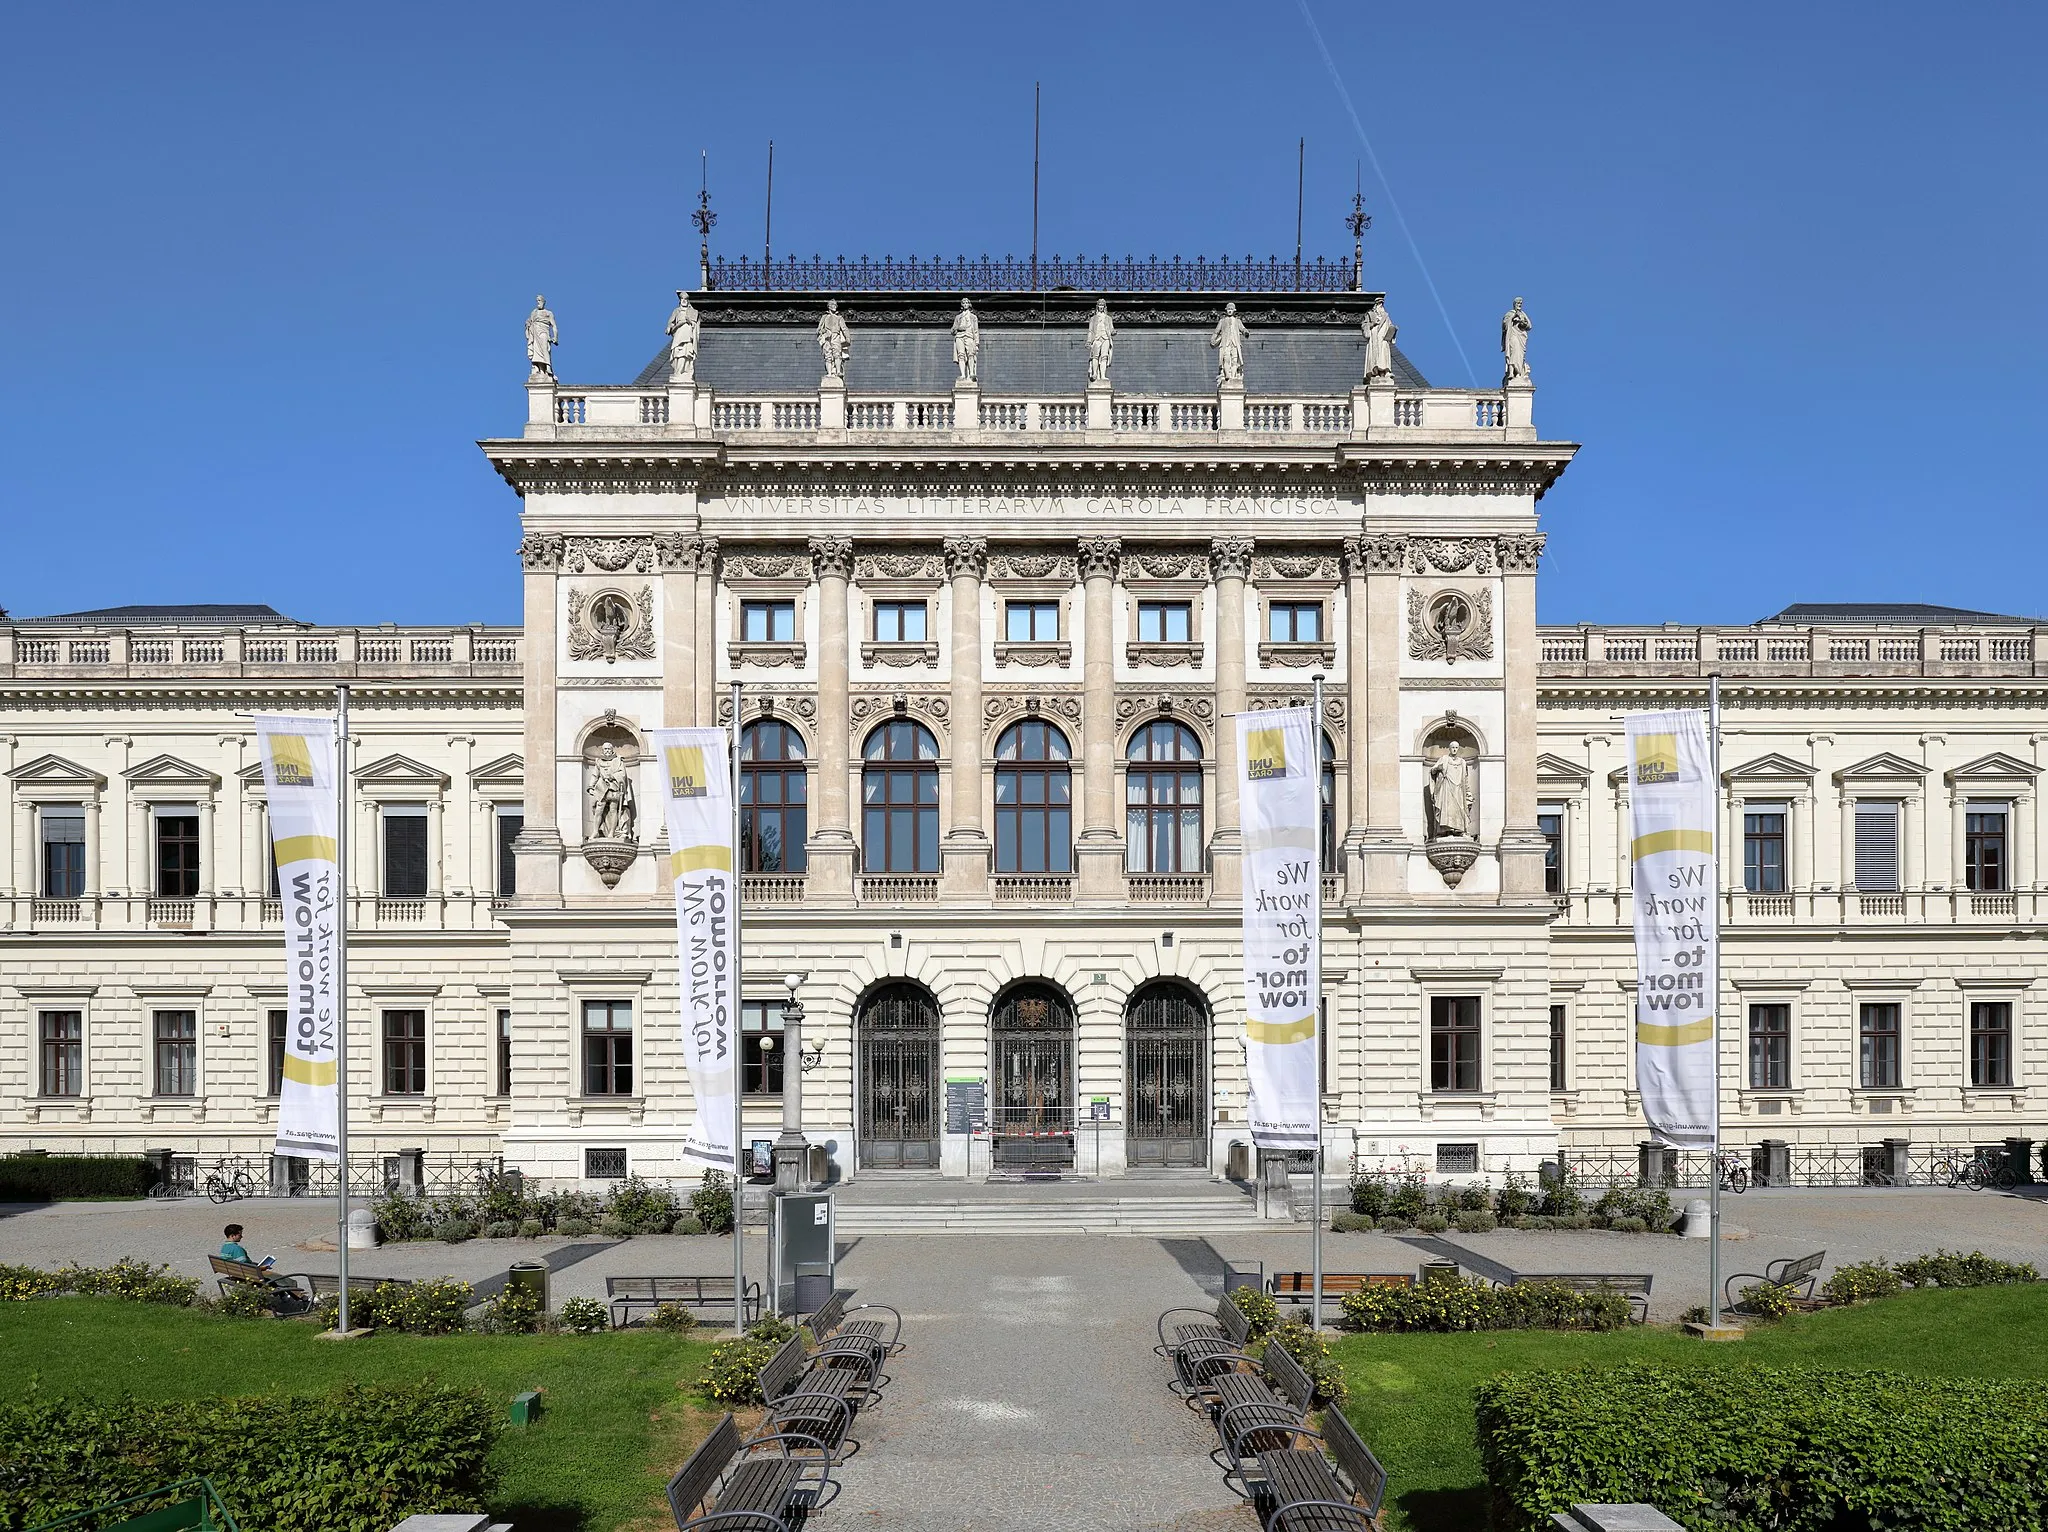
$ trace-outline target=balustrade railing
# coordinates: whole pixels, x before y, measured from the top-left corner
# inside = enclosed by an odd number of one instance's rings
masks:
[[[1334,293],[1356,290],[1357,271],[1351,260],[1320,257],[1304,261],[1281,257],[1106,257],[1040,255],[1032,257],[788,257],[765,260],[739,255],[714,257],[704,272],[705,287],[711,291],[888,292],[1033,292],[1068,288],[1084,293],[1134,292],[1263,293],[1291,292]]]
[[[1245,418],[1246,429],[1252,431],[1282,433],[1289,432],[1292,428],[1293,407],[1290,403],[1253,402],[1246,405]]]
[[[1112,405],[1112,425],[1114,430],[1122,432],[1156,432],[1159,428],[1159,407],[1158,403],[1114,401]]]
[[[1351,430],[1352,418],[1351,406],[1347,403],[1311,403],[1302,404],[1302,430],[1309,432],[1345,432]]]
[[[557,424],[582,425],[587,423],[587,396],[557,394],[555,401],[555,419]]]
[[[995,874],[993,881],[994,902],[1008,904],[1063,904],[1071,902],[1073,883],[1072,876],[1063,874]]]
[[[820,424],[820,405],[814,400],[802,401],[784,401],[774,402],[771,407],[771,418],[772,428],[779,431],[816,430]]]
[[[669,401],[666,395],[642,395],[639,402],[641,424],[665,425],[669,422]]]
[[[860,896],[863,903],[894,905],[933,904],[938,902],[940,881],[937,875],[903,874],[862,874],[859,880]]]
[[[1213,403],[1175,403],[1169,407],[1169,423],[1173,432],[1214,432],[1218,425],[1218,406]]]
[[[744,905],[765,906],[782,906],[802,904],[806,883],[806,874],[749,873],[741,875],[741,898]]]
[[[712,425],[715,430],[749,430],[760,429],[762,421],[762,404],[756,401],[738,401],[716,400],[712,406]]]
[[[1690,674],[1725,673],[1852,675],[1862,669],[1873,675],[1952,674],[1950,667],[1975,667],[1965,673],[2033,675],[2036,649],[2033,633],[1959,634],[1813,630],[1721,632],[1711,629],[1645,632],[1583,629],[1539,633],[1540,662],[1548,666],[1583,668],[1590,675],[1646,664]]]
[[[1194,904],[1207,902],[1209,880],[1207,874],[1150,874],[1126,873],[1128,899],[1132,904]]]

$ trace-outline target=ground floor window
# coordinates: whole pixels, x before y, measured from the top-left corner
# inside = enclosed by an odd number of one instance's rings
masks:
[[[1430,1050],[1431,1090],[1440,1092],[1477,1091],[1481,1088],[1481,1004],[1479,996],[1439,996],[1430,999]]]
[[[39,1020],[41,1067],[41,1095],[51,1097],[74,1097],[82,1094],[82,1012],[75,1010],[41,1012]]]
[[[196,1013],[188,1010],[155,1011],[153,1019],[155,1094],[164,1097],[190,1097],[197,1094],[196,1052],[197,1048]]]

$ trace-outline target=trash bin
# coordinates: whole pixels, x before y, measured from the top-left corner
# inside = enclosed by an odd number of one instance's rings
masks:
[[[2033,1140],[2026,1138],[2010,1137],[2005,1140],[2006,1162],[2013,1175],[2016,1184],[2031,1184],[2034,1180],[2032,1172],[2032,1150]]]
[[[1448,1258],[1433,1258],[1421,1263],[1419,1269],[1419,1281],[1423,1284],[1438,1280],[1457,1280],[1460,1269],[1456,1261]]]
[[[1252,1177],[1252,1151],[1249,1143],[1241,1139],[1232,1139],[1228,1144],[1226,1156],[1226,1177],[1234,1181],[1249,1182]]]
[[[352,1250],[378,1248],[380,1241],[374,1212],[367,1208],[355,1208],[348,1213],[346,1227],[347,1247]]]
[[[522,1290],[537,1298],[539,1310],[542,1314],[550,1312],[549,1291],[549,1269],[543,1261],[519,1261],[510,1266],[506,1276],[506,1291]]]
[[[794,1284],[794,1307],[797,1314],[809,1316],[831,1299],[834,1283],[833,1267],[827,1263],[798,1263],[795,1269]]]
[[[1255,1291],[1264,1291],[1264,1277],[1263,1262],[1254,1262],[1247,1266],[1239,1266],[1227,1264],[1224,1284],[1226,1295],[1240,1288],[1249,1288]]]

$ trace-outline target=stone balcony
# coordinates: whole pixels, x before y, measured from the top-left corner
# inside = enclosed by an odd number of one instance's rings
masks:
[[[285,927],[280,899],[237,893],[203,893],[187,898],[162,898],[144,895],[108,894],[66,898],[0,895],[0,930],[58,935],[100,932],[157,932],[179,935],[234,933],[281,936]],[[427,933],[492,930],[496,900],[486,893],[432,894],[417,898],[386,898],[362,892],[351,896],[349,918],[351,932],[396,931]]]
[[[518,680],[523,674],[523,635],[519,629],[472,626],[456,628],[379,628],[150,629],[0,627],[0,678],[202,679],[260,677],[352,679],[385,676],[396,678],[483,677]]]
[[[1539,628],[1539,674],[1543,679],[1704,677],[1717,671],[1725,677],[1904,678],[2008,676],[2023,677],[2048,674],[2048,631],[2027,626],[1986,624],[1916,628],[1889,625],[1852,628],[1791,627],[1693,628],[1670,626],[1647,628]]]
[[[1797,890],[1781,893],[1724,892],[1721,899],[1723,928],[1830,928],[1886,926],[1931,926],[1993,928],[2032,925],[2048,915],[2048,891],[2030,889],[1987,893],[1942,889],[1923,889],[1889,892],[1867,892],[1852,890]],[[1626,931],[1632,924],[1633,908],[1629,889],[1574,891],[1556,896],[1556,924],[1576,928],[1611,927]]]

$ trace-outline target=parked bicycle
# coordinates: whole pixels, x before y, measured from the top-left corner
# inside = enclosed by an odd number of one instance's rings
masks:
[[[1742,1155],[1735,1151],[1723,1151],[1719,1156],[1719,1189],[1740,1195],[1748,1190],[1751,1180],[1751,1172]]]
[[[2002,1156],[1996,1158],[1976,1154],[1972,1155],[1948,1155],[1937,1158],[1932,1167],[1932,1175],[1950,1188],[1961,1186],[1970,1189],[2011,1189],[2016,1183],[2016,1175]]]
[[[208,1198],[217,1204],[250,1198],[256,1194],[253,1180],[247,1171],[239,1167],[230,1167],[223,1161],[207,1175],[205,1185]]]

